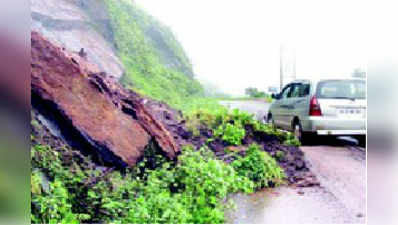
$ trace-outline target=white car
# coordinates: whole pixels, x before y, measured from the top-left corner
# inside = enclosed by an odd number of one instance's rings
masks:
[[[275,100],[271,105],[267,117],[267,121],[282,129],[292,131],[297,138],[303,142],[317,135],[353,136],[357,138],[361,145],[364,145],[366,137],[366,109],[367,105],[366,98],[366,81],[363,79],[325,79],[321,80],[296,80],[286,85],[280,93],[272,96]]]

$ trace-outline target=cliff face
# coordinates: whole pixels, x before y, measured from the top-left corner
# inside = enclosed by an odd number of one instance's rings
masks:
[[[187,143],[187,136],[181,135],[186,133],[185,129],[178,113],[161,103],[142,97],[134,92],[124,89],[113,79],[105,76],[95,66],[90,64],[82,57],[56,46],[36,32],[31,32],[31,83],[32,107],[39,121],[56,136],[65,140],[73,147],[97,156],[103,162],[122,167],[133,166],[143,155],[147,148],[151,148],[153,142],[161,152],[170,158],[174,158],[182,145]]]
[[[107,76],[113,76],[126,87],[157,100],[163,101],[181,110],[190,97],[203,96],[204,92],[199,82],[195,80],[191,63],[182,47],[170,29],[142,10],[137,6],[133,0],[47,0],[43,1],[31,0],[31,15],[32,21],[31,30],[39,32],[53,43],[57,43],[68,51],[78,53],[91,63],[97,65],[99,70],[106,72]]]
[[[123,74],[124,68],[116,53],[113,43],[113,36],[107,9],[105,3],[101,0],[44,0],[46,1],[31,0],[31,14],[32,22],[31,29],[39,32],[53,42],[60,44],[70,51],[78,52],[83,48],[87,58],[91,62],[98,65],[99,69],[119,79]]]
[[[99,66],[100,69],[120,79],[124,72],[124,67],[119,57],[117,48],[118,44],[115,39],[114,30],[108,5],[113,4],[127,4],[131,6],[132,4],[121,1],[109,0],[49,0],[43,1],[31,0],[31,6],[32,30],[38,31],[51,41],[61,44],[68,50],[78,52],[83,48],[89,61]],[[182,48],[168,27],[163,25],[143,11],[136,7],[131,7],[127,10],[134,20],[145,39],[145,43],[154,49],[156,55],[160,60],[163,65],[181,72],[189,77],[193,77],[192,67],[188,58],[185,54]],[[130,39],[132,43],[145,45],[143,43],[138,43],[133,35]],[[141,52],[131,53],[131,57],[140,57]],[[118,15],[114,15],[117,19]]]

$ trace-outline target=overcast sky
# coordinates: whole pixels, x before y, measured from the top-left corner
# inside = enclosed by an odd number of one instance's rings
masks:
[[[279,51],[281,43],[296,49],[296,70],[298,78],[328,76],[341,76],[349,74],[357,67],[366,68],[366,12],[361,1],[344,1],[337,5],[335,1],[277,1],[243,0],[135,0],[139,5],[152,15],[171,28],[183,46],[193,63],[194,71],[198,78],[208,80],[219,86],[223,91],[234,94],[243,94],[246,87],[253,86],[265,91],[269,85],[279,86]]]

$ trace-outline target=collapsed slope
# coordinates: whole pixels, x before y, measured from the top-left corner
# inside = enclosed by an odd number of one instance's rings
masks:
[[[34,223],[224,223],[225,200],[229,194],[241,191],[249,194],[255,189],[279,185],[287,181],[299,185],[316,185],[317,181],[310,173],[302,151],[296,146],[286,146],[292,139],[292,135],[276,132],[270,127],[257,121],[250,115],[237,111],[231,112],[223,111],[219,114],[203,114],[199,112],[190,118],[162,103],[140,95],[123,87],[96,67],[88,63],[85,58],[56,46],[36,32],[31,32],[31,93],[32,99],[31,144],[31,164],[32,168],[31,185],[31,219]],[[187,128],[193,122],[193,131]]]
[[[55,135],[65,140],[72,147],[96,156],[102,162],[111,166],[121,167],[134,166],[143,156],[147,150],[154,147],[169,158],[174,159],[184,145],[193,145],[197,149],[207,144],[218,158],[228,163],[232,162],[236,157],[229,157],[225,149],[231,148],[239,151],[243,156],[248,145],[255,143],[262,146],[263,150],[269,153],[279,161],[280,165],[284,168],[289,181],[293,183],[304,180],[307,184],[311,185],[315,183],[306,179],[311,176],[302,151],[296,146],[286,146],[280,142],[287,141],[293,141],[292,137],[283,133],[274,133],[266,126],[261,124],[250,116],[244,113],[235,112],[230,115],[223,111],[218,115],[210,115],[198,113],[184,119],[180,111],[176,111],[165,104],[142,96],[130,90],[124,88],[114,80],[78,55],[69,52],[51,43],[36,32],[31,32],[31,82],[32,108],[37,112],[35,117]],[[232,144],[220,138],[231,134],[236,140],[235,133],[227,133],[226,127],[240,130],[244,129],[242,139]],[[203,118],[212,119],[203,124]],[[235,148],[237,144],[243,144],[242,148]],[[193,125],[194,130],[186,128]],[[187,125],[185,119],[189,120]]]
[[[32,29],[38,31],[51,42],[56,43],[72,52],[79,52],[89,62],[98,66],[101,71],[105,71],[109,76],[113,76],[126,87],[134,90],[158,100],[161,100],[181,109],[184,104],[191,98],[203,95],[203,89],[199,82],[195,80],[191,63],[183,48],[169,27],[164,25],[144,11],[134,1],[126,0],[55,0],[39,1],[31,0],[31,7]]]
[[[150,107],[146,106],[151,100],[143,98],[131,91],[124,89],[116,82],[99,71],[79,56],[68,52],[52,44],[36,32],[31,32],[31,82],[32,106],[53,123],[59,127],[63,136],[78,145],[88,146],[103,158],[106,162],[121,166],[133,166],[143,154],[151,139],[171,158],[175,157],[180,148],[179,135],[174,135],[166,129],[162,121],[163,115],[156,115],[152,112],[162,114],[167,110],[159,110],[151,112]],[[152,106],[156,104],[152,102]]]

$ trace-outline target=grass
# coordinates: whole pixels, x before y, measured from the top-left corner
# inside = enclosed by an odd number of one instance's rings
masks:
[[[125,75],[121,78],[121,82],[126,87],[134,90],[142,94],[167,103],[175,108],[180,109],[187,108],[186,104],[196,99],[204,96],[204,90],[200,83],[193,78],[192,66],[183,49],[176,39],[171,31],[143,11],[133,2],[123,0],[119,1],[113,0],[105,0],[111,20],[111,24],[114,36],[115,44],[120,58],[124,65],[126,70]]]
[[[229,165],[217,159],[211,151],[205,146],[198,151],[194,151],[190,146],[184,147],[182,153],[178,158],[178,164],[159,157],[159,167],[150,170],[146,164],[149,158],[142,161],[135,169],[125,172],[115,171],[105,172],[94,167],[89,158],[81,155],[67,148],[54,149],[48,146],[36,145],[31,148],[32,171],[31,182],[31,223],[221,223],[225,222],[224,211],[234,203],[225,204],[225,200],[229,194],[236,192],[252,193],[255,187],[262,186],[267,179],[279,179],[281,175],[274,172],[282,170],[270,159],[255,147],[250,147],[248,155],[237,160],[235,164]]]
[[[178,156],[177,161],[170,161],[161,155],[154,145],[146,151],[144,157],[137,166],[126,171],[114,171],[109,168],[105,170],[97,168],[90,158],[82,155],[67,147],[52,148],[44,145],[33,145],[31,149],[31,223],[225,223],[225,210],[233,206],[233,202],[225,202],[229,194],[238,192],[251,193],[258,188],[281,185],[285,177],[283,171],[272,157],[255,145],[249,146],[244,156],[238,156],[231,164],[227,164],[215,157],[213,152],[205,145],[196,150],[189,146],[183,147],[182,154]],[[232,144],[239,145],[243,135],[237,135],[234,130],[221,129],[222,126],[232,126],[240,128],[246,125],[252,125],[254,129],[276,135],[284,142],[293,140],[288,133],[280,132],[265,124],[258,122],[250,114],[237,110],[230,110],[213,103],[199,101],[195,106],[202,105],[199,109],[194,107],[189,112],[188,123],[192,123],[196,126],[205,126],[212,129],[219,129],[219,135]]]
[[[218,100],[231,101],[264,101],[268,103],[272,103],[273,101],[273,99],[269,96],[265,96],[267,97],[229,97],[217,98]]]

